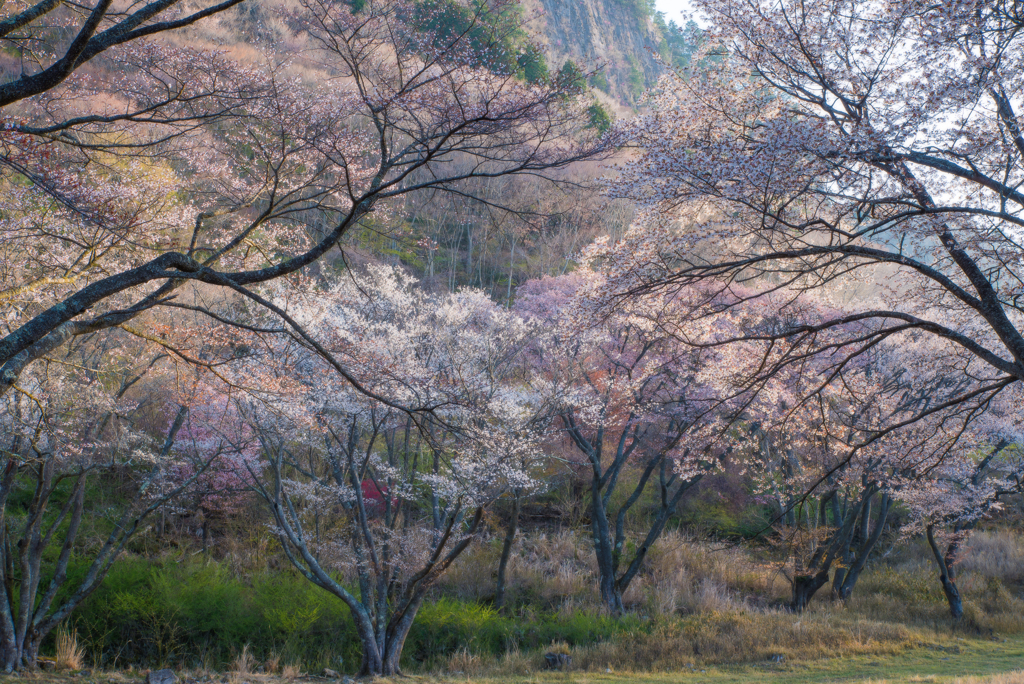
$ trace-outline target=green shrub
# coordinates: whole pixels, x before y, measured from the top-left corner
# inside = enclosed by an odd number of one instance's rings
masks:
[[[593,87],[598,89],[608,94],[611,88],[610,83],[603,71],[596,71],[589,76],[589,84]]]
[[[478,655],[499,656],[512,649],[531,650],[547,648],[551,643],[562,642],[574,647],[591,645],[612,639],[618,635],[646,630],[650,624],[631,614],[618,618],[605,614],[580,611],[569,614],[524,612],[518,615],[503,615],[489,607],[474,603],[443,598],[421,608],[407,641],[404,656],[411,663],[431,664],[440,661],[463,649]]]
[[[608,111],[598,102],[594,102],[588,109],[588,116],[589,118],[588,127],[596,129],[599,134],[603,134],[612,127],[612,118]]]
[[[359,668],[361,647],[346,605],[293,571],[264,572],[249,578],[238,577],[226,564],[206,557],[182,562],[154,562],[130,556],[117,563],[99,590],[83,604],[73,618],[81,642],[95,664],[110,667],[130,663],[144,667],[175,665],[227,668],[246,644],[258,662],[275,653],[282,662],[298,663],[311,672],[327,667],[352,673]],[[499,656],[514,645],[524,649],[538,649],[560,640],[576,647],[597,643],[642,625],[634,615],[616,619],[607,615],[578,612],[568,615],[526,612],[518,616],[502,615],[487,605],[442,597],[422,606],[407,640],[403,659],[408,666],[434,662],[463,649],[482,654]]]
[[[517,57],[518,73],[526,82],[533,84],[541,82],[549,78],[549,71],[545,55],[538,47],[532,44],[527,44],[522,53]]]
[[[443,598],[436,602],[423,605],[411,630],[405,646],[404,657],[408,660],[422,662],[449,655],[465,647],[475,653],[497,654],[504,651],[509,631],[510,621],[488,606]]]
[[[117,563],[99,590],[83,604],[74,618],[83,645],[97,663],[112,666],[128,662],[144,666],[178,664],[226,667],[247,643],[258,660],[276,652],[286,662],[301,662],[308,667],[339,666],[339,657],[349,671],[359,665],[359,647],[346,606],[292,571],[261,574],[247,582],[231,573],[225,564],[206,559],[181,563],[161,564],[131,557]]]

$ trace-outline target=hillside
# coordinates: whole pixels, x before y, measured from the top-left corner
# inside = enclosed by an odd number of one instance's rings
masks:
[[[644,0],[529,0],[529,4],[538,4],[544,13],[535,29],[550,64],[557,67],[570,58],[588,71],[600,69],[607,81],[599,76],[591,80],[591,85],[600,90],[621,109],[636,105],[644,90],[654,84],[663,69],[655,60],[655,53],[666,49],[664,30],[656,20],[656,16]]]

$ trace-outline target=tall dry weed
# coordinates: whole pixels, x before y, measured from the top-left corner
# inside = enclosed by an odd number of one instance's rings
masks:
[[[250,650],[249,644],[245,644],[233,663],[233,672],[242,675],[252,674],[255,663],[255,659]]]
[[[756,547],[717,543],[670,530],[652,547],[644,565],[624,596],[626,606],[652,619],[651,626],[598,643],[571,647],[575,670],[677,670],[698,663],[707,664],[760,661],[779,657],[791,661],[848,655],[893,653],[933,637],[936,625],[949,624],[948,609],[930,557],[917,546],[907,546],[872,562],[858,584],[851,599],[845,604],[830,601],[827,586],[820,591],[807,611],[797,616],[783,609],[791,591],[787,580],[762,558]],[[581,532],[525,534],[518,539],[509,566],[507,596],[558,615],[560,619],[603,613],[590,537]],[[1017,581],[1024,577],[1024,536],[1009,532],[978,532],[960,568],[959,580],[971,628],[982,633],[1024,631],[1024,599]],[[444,670],[480,674],[523,675],[543,669],[543,649],[523,653],[513,646],[506,654],[476,654],[464,649],[440,665]],[[493,542],[482,547],[442,581],[441,593],[468,598],[493,590],[493,571],[500,546]]]
[[[84,654],[77,641],[77,631],[73,629],[69,631],[65,625],[60,625],[57,630],[56,637],[56,669],[61,670],[78,670],[82,668],[84,660]]]
[[[480,674],[483,668],[483,661],[480,656],[472,653],[465,647],[454,652],[448,657],[446,669],[448,674],[455,674],[476,675]]]
[[[506,571],[506,595],[508,603],[539,598],[555,610],[565,602],[575,605],[599,606],[600,602],[596,584],[596,564],[593,559],[593,552],[585,537],[570,531],[522,535],[518,538]],[[486,600],[493,597],[495,589],[495,573],[501,546],[495,541],[480,543],[463,553],[436,585],[438,593],[467,600]]]

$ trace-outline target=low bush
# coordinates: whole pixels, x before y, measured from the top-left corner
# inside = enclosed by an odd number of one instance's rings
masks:
[[[97,666],[115,667],[127,663],[149,666],[183,664],[189,667],[227,668],[247,645],[259,661],[275,653],[286,662],[301,662],[314,669],[345,667],[349,671],[359,666],[359,653],[354,628],[343,605],[293,571],[263,573],[245,579],[231,572],[225,563],[205,558],[184,562],[153,562],[138,558],[124,558],[113,569],[101,588],[83,605],[74,618],[82,644]]]
[[[128,664],[152,667],[182,665],[190,668],[229,669],[245,648],[258,663],[272,658],[316,672],[326,668],[355,673],[360,663],[359,643],[346,606],[293,571],[262,572],[246,578],[231,571],[226,563],[206,557],[182,562],[153,562],[133,557],[120,560],[100,589],[82,607],[74,619],[81,645],[95,666],[112,667]],[[511,649],[540,649],[554,641],[563,641],[572,646],[588,646],[640,628],[642,620],[630,614],[620,619],[594,612],[525,612],[509,616],[477,602],[442,597],[423,606],[408,637],[403,657],[409,666],[433,665],[461,651],[497,657]]]

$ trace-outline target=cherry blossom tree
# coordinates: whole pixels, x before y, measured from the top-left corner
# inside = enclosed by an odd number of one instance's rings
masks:
[[[583,328],[575,324],[569,315],[573,298],[600,284],[600,275],[582,268],[572,274],[526,282],[517,293],[516,310],[551,332],[537,338],[533,355],[541,377],[545,379],[546,402],[562,436],[569,441],[589,479],[592,541],[597,561],[602,600],[615,614],[624,611],[622,596],[643,565],[647,553],[659,537],[682,496],[716,465],[717,458],[705,444],[714,415],[708,409],[715,403],[701,379],[701,365],[715,361],[679,344],[674,337],[665,334],[661,324],[681,305],[676,299],[644,300],[642,306],[619,311],[595,325]],[[648,531],[628,553],[626,517],[649,489],[654,491],[657,502]],[[639,478],[624,502],[614,507],[611,500],[625,474],[634,470]]]
[[[3,524],[0,530],[0,664],[6,672],[35,667],[42,640],[98,587],[126,545],[149,515],[190,486],[216,455],[204,455],[207,459],[190,461],[176,450],[176,440],[189,412],[190,398],[184,395],[173,397],[155,388],[159,376],[169,370],[169,356],[150,346],[135,344],[122,332],[121,338],[99,348],[84,339],[23,375],[15,390],[5,395],[0,421],[4,450],[0,502]],[[105,499],[88,484],[114,474],[120,482],[112,499]],[[100,539],[83,539],[83,523],[88,518],[97,521]],[[179,479],[172,473],[186,465],[190,475]]]
[[[982,449],[995,442],[994,431],[981,428],[996,419],[991,401],[978,413],[971,404],[956,410],[929,411],[929,407],[948,405],[972,379],[947,376],[948,367],[934,365],[934,339],[924,335],[907,335],[898,344],[884,339],[850,357],[844,341],[864,331],[858,322],[819,330],[813,348],[778,343],[776,335],[797,320],[806,323],[833,319],[836,309],[786,292],[765,293],[738,285],[699,284],[674,291],[679,308],[665,306],[665,296],[626,299],[630,312],[654,311],[645,318],[682,353],[689,349],[705,354],[700,361],[704,414],[718,416],[705,440],[742,457],[760,493],[774,502],[777,539],[787,558],[786,570],[793,587],[792,609],[804,610],[817,591],[831,582],[833,598],[847,600],[884,534],[896,535],[889,522],[895,503],[925,496],[933,490],[929,475],[956,461],[963,449]],[[605,282],[597,281],[570,309],[572,318],[591,313],[594,302],[608,296]],[[1004,434],[1017,429],[1004,410],[996,423]],[[609,310],[625,312],[622,302]]]
[[[497,306],[480,291],[430,296],[399,271],[376,266],[363,275],[347,274],[329,288],[306,282],[276,285],[267,295],[317,341],[318,350],[296,335],[259,336],[241,362],[232,366],[231,383],[247,389],[247,398],[238,404],[261,443],[265,468],[250,472],[274,516],[274,530],[290,560],[306,578],[343,602],[351,612],[363,648],[360,674],[399,674],[404,641],[430,586],[470,544],[479,529],[485,507],[505,491],[535,487],[527,466],[540,455],[538,437],[531,425],[535,402],[520,359],[530,329],[519,317]],[[359,390],[326,360],[335,359],[358,371]],[[424,407],[416,413],[402,410],[403,406]]]
[[[202,549],[206,550],[210,542],[211,524],[214,519],[224,519],[239,511],[251,493],[254,483],[251,473],[260,471],[259,440],[238,411],[232,392],[221,391],[217,379],[208,372],[197,378],[188,403],[190,408],[181,425],[172,453],[176,458],[169,471],[165,487],[180,487],[181,483],[188,483],[161,512],[164,517],[168,513],[186,516],[201,516]]]
[[[884,534],[893,540],[927,530],[929,523],[955,527],[954,542],[995,503],[996,492],[1008,489],[1001,470],[993,469],[993,457],[1018,440],[1019,422],[1008,408],[1017,390],[1008,390],[977,419],[966,422],[941,412],[924,416],[893,432],[883,428],[916,416],[960,391],[964,382],[951,379],[932,364],[931,338],[922,337],[917,344],[897,348],[884,342],[845,366],[841,384],[829,385],[825,381],[832,368],[825,354],[814,355],[799,367],[788,366],[746,405],[745,414],[756,421],[757,453],[751,464],[762,492],[772,494],[777,503],[779,541],[793,560],[793,609],[803,610],[817,591],[831,581],[833,598],[847,600]],[[911,512],[912,522],[901,529],[890,523],[890,515],[898,504]],[[865,435],[884,434],[862,445]],[[824,385],[824,389],[808,392],[807,387]],[[953,543],[950,560],[958,548]]]
[[[980,519],[999,508],[998,496],[1002,482],[991,477],[989,468],[993,460],[1003,449],[1001,445],[979,459],[962,458],[945,464],[931,474],[926,487],[914,488],[907,498],[913,514],[924,529],[925,536],[939,572],[939,579],[953,619],[960,620],[964,617],[963,600],[957,584],[957,564],[970,532]]]
[[[0,63],[0,158],[2,270],[0,296],[6,336],[39,313],[97,279],[136,265],[173,245],[173,234],[197,219],[185,197],[189,191],[170,167],[183,161],[172,152],[177,146],[196,147],[180,138],[241,112],[238,107],[269,96],[262,79],[218,53],[179,46],[171,35],[233,8],[240,0],[209,3],[187,3],[171,0],[134,4],[105,0],[75,5],[43,0],[7,3],[0,13],[0,37],[5,53]],[[46,342],[14,360],[8,355],[0,362],[4,375],[1,384],[5,393],[30,361],[67,342],[74,331],[66,326]]]
[[[652,113],[622,125],[621,131],[638,145],[638,155],[611,185],[611,193],[639,201],[642,219],[621,243],[600,245],[593,254],[607,256],[610,295],[714,282],[724,291],[740,283],[760,294],[777,292],[780,307],[806,292],[833,308],[834,314],[811,321],[792,306],[788,324],[767,336],[784,364],[839,347],[850,360],[887,338],[897,343],[919,333],[936,338],[931,358],[951,377],[970,379],[940,405],[933,404],[901,423],[964,405],[983,411],[987,401],[1023,378],[1024,340],[1018,306],[1021,198],[1016,190],[1023,150],[1018,132],[1020,38],[1011,17],[992,3],[931,4],[908,1],[845,0],[813,4],[780,1],[708,0],[697,4],[717,23],[705,47],[704,72],[669,76],[652,96]],[[767,362],[764,373],[776,372],[780,364]],[[839,340],[826,331],[845,331]]]
[[[850,441],[827,438],[819,417],[813,423],[802,426],[816,437],[802,449],[794,449],[792,443],[773,429],[758,440],[764,459],[761,480],[775,496],[777,545],[785,551],[786,561],[781,569],[792,586],[791,609],[798,612],[806,609],[814,595],[831,581],[831,597],[844,601],[849,599],[857,582],[887,528],[894,505],[893,481],[896,465],[881,452],[865,453],[839,468],[834,466],[845,454]],[[785,423],[791,429],[801,427],[801,420],[790,420]],[[829,473],[824,483],[814,486],[824,473]]]
[[[970,439],[961,440],[960,451],[932,467],[906,474],[907,486],[898,489],[895,497],[909,509],[910,520],[905,534],[923,534],[935,560],[940,582],[954,621],[964,618],[963,599],[956,582],[958,565],[972,530],[982,521],[998,513],[1002,506],[1000,498],[1020,492],[1024,465],[1021,458],[1021,436],[1017,407],[1021,404],[1018,391],[1006,392],[973,430]]]
[[[756,489],[772,503],[776,541],[787,559],[783,571],[792,584],[791,609],[802,612],[818,590],[831,581],[833,598],[847,600],[886,528],[893,505],[892,476],[902,466],[890,443],[879,443],[858,452],[854,458],[847,458],[849,450],[887,412],[883,404],[895,391],[885,384],[878,353],[867,355],[846,366],[841,386],[826,382],[832,369],[826,354],[805,359],[804,364],[785,366],[756,391],[749,391],[746,379],[763,356],[756,343],[729,346],[735,371],[722,373],[715,384],[720,395],[741,392],[741,412],[730,416],[734,428],[747,437],[737,446],[748,454],[748,465]],[[771,313],[772,305],[754,306],[748,324],[763,332],[787,323]],[[855,393],[856,401],[849,399],[846,391]]]

